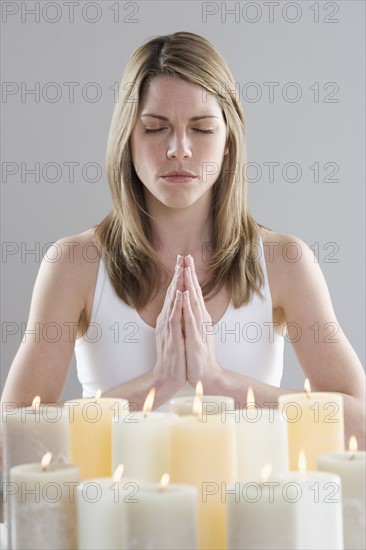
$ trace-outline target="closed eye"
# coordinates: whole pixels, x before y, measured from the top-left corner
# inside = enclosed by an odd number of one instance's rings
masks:
[[[146,129],[145,127],[145,133],[155,133],[163,130],[167,128],[151,129]],[[207,134],[212,134],[215,133],[211,130],[205,130],[193,128],[194,131]]]

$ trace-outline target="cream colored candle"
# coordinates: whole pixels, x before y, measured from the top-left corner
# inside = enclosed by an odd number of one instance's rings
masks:
[[[105,398],[100,398],[97,394],[96,398],[67,401],[65,405],[69,412],[71,457],[72,462],[80,466],[80,472],[82,480],[100,477],[110,477],[112,472],[111,456],[112,424],[113,419],[128,413],[128,401],[123,399]]]
[[[3,487],[4,497],[12,492],[12,487],[9,481],[9,472],[12,467],[20,464],[32,462],[40,462],[45,453],[50,451],[56,462],[60,460],[65,462],[69,462],[69,432],[68,419],[65,409],[57,404],[42,404],[38,396],[34,398],[32,407],[19,407],[11,403],[3,403],[2,413],[3,459],[4,463],[3,478]],[[10,514],[8,502],[4,501],[4,521],[8,538],[7,545],[11,549],[11,537]]]
[[[10,479],[17,491],[10,497],[12,546],[13,550],[48,550],[53,549],[74,550],[77,546],[77,525],[75,489],[79,481],[79,467],[68,464],[51,464],[43,469],[39,463],[17,465],[10,470]]]
[[[168,471],[169,463],[169,430],[170,422],[178,416],[162,412],[151,412],[153,406],[156,388],[152,388],[147,395],[142,412],[133,412],[114,419],[112,430],[112,464],[114,470],[121,462],[124,466],[125,476],[138,478],[147,481],[158,482],[164,473]]]
[[[228,511],[228,547],[233,550],[250,549],[263,550],[277,548],[285,550],[326,550],[343,549],[342,530],[342,518],[339,476],[330,473],[310,471],[306,473],[292,472],[274,477],[263,483],[250,482],[246,484],[238,482],[226,487],[226,496]]]
[[[152,482],[158,482],[163,474],[169,469],[169,438],[170,422],[178,417],[173,414],[160,412],[153,412],[147,413],[137,412],[114,420],[112,428],[112,470],[120,463],[124,464],[125,476],[137,478]]]
[[[170,470],[172,482],[196,485],[198,491],[199,513],[199,548],[212,549],[226,548],[226,509],[220,498],[220,483],[227,483],[235,480],[237,476],[236,435],[236,427],[234,419],[228,417],[224,423],[219,415],[209,415],[204,422],[198,412],[197,416],[182,416],[171,424],[171,461]]]
[[[226,411],[231,411],[235,410],[235,402],[233,398],[225,396],[205,395],[202,398],[202,402],[203,414],[225,414]],[[194,396],[182,396],[170,400],[170,411],[180,416],[192,415],[193,411],[193,406]]]
[[[132,550],[183,550],[193,550],[197,548],[197,524],[198,520],[197,503],[197,487],[185,484],[172,484],[164,485],[163,481],[159,484],[148,484],[140,487],[135,496],[138,502],[128,504],[128,517],[129,527],[128,548]]]
[[[343,452],[318,456],[317,460],[318,470],[324,470],[338,474],[342,481],[343,507],[344,537],[344,549],[364,550],[366,547],[365,535],[366,531],[366,517],[365,494],[366,481],[365,476],[366,468],[365,451],[357,451],[357,442],[355,448]]]
[[[87,480],[81,483],[77,490],[78,534],[78,548],[84,550],[115,550],[128,548],[127,530],[128,526],[128,503],[134,504],[138,502],[137,495],[143,483],[141,480],[128,479],[122,476],[123,466],[119,465],[116,470],[113,477],[106,477]]]
[[[235,414],[237,438],[238,466],[238,480],[243,482],[252,481],[259,481],[262,468],[270,462],[273,475],[287,472],[289,468],[288,457],[288,445],[287,426],[282,413],[273,407],[270,408],[252,407],[255,402],[253,391],[249,387],[247,398],[247,408],[235,410]]]
[[[289,447],[289,461],[291,470],[297,470],[297,461],[301,448],[305,452],[310,470],[317,468],[317,455],[336,452],[344,450],[344,424],[343,397],[337,393],[311,392],[309,387],[305,393],[283,395],[279,397],[279,407],[287,423]]]

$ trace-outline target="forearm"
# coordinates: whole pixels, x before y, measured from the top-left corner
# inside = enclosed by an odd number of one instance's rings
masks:
[[[221,369],[215,376],[207,379],[203,384],[205,394],[218,395],[224,395],[232,397],[239,407],[245,407],[247,400],[247,390],[251,386],[254,393],[254,399],[257,406],[264,407],[277,404],[279,396],[286,394],[302,392],[298,389],[292,390],[284,388],[279,388],[242,375]],[[355,435],[357,439],[359,449],[365,449],[365,424],[366,420],[365,413],[365,405],[363,397],[350,395],[338,392],[343,397],[344,407],[345,433],[345,448],[348,448],[350,435]]]
[[[266,407],[277,405],[279,396],[288,393],[295,393],[299,391],[276,387],[246,376],[233,372],[221,369],[215,375],[203,380],[203,385],[204,393],[210,395],[225,395],[233,398],[236,404],[237,408],[242,407],[246,407],[247,401],[247,392],[249,387],[253,388],[254,398],[257,407]]]

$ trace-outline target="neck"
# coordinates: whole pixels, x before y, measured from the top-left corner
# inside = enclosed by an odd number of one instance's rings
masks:
[[[212,220],[209,207],[203,208],[202,205],[196,204],[186,208],[175,209],[162,206],[149,211],[152,216],[150,222],[152,229],[152,233],[153,243],[160,257],[166,264],[175,265],[177,255],[185,256],[191,254],[200,264],[212,249]]]

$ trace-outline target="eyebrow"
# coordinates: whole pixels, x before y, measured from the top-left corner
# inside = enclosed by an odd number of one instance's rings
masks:
[[[168,118],[161,115],[154,114],[150,113],[145,113],[141,115],[141,119],[143,117],[151,117],[166,121],[170,121],[169,120]],[[216,118],[218,119],[219,117],[212,115],[198,115],[200,116],[195,116],[190,119],[190,121],[194,121],[203,119],[208,118]]]

